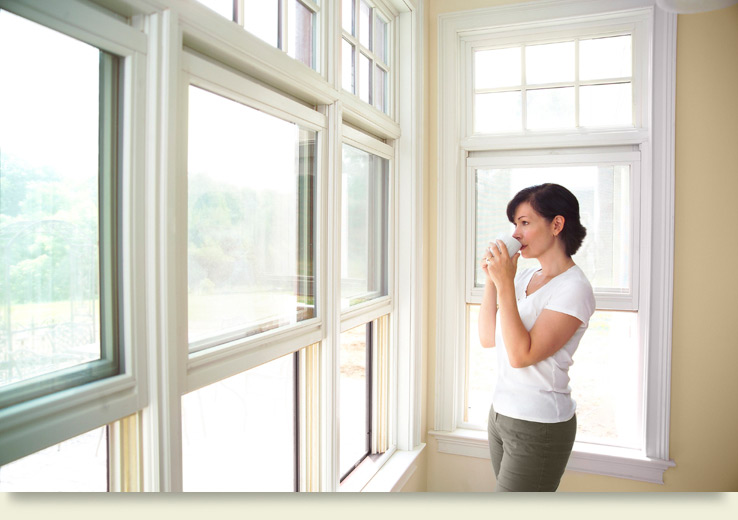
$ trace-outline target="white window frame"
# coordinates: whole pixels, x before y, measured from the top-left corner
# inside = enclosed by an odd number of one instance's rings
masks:
[[[119,225],[120,229],[119,270],[120,311],[122,315],[119,350],[122,370],[120,374],[22,403],[0,410],[0,465],[4,464],[137,412],[145,405],[147,398],[147,351],[144,267],[140,264],[145,251],[143,244],[135,238],[143,235],[148,212],[144,203],[143,178],[146,92],[137,87],[146,81],[148,40],[146,36],[127,25],[83,3],[70,0],[63,2],[25,1],[9,0],[2,3],[3,9],[121,57],[124,71],[120,98],[123,105],[120,130],[120,162],[118,195],[120,199]]]
[[[393,305],[387,298],[352,309],[353,315],[340,315],[340,284],[328,284],[329,273],[340,273],[339,215],[340,211],[340,177],[342,126],[347,119],[340,94],[333,83],[200,4],[173,2],[175,8],[158,13],[156,0],[135,0],[152,8],[144,9],[142,26],[152,34],[152,47],[162,68],[149,86],[160,104],[150,123],[162,150],[152,150],[149,177],[151,198],[159,210],[149,227],[149,262],[161,284],[150,289],[150,332],[160,344],[177,346],[151,353],[153,398],[143,414],[145,471],[143,489],[151,491],[181,491],[182,485],[180,395],[272,358],[279,349],[289,351],[308,346],[317,333],[320,355],[311,357],[309,370],[322,373],[318,393],[320,415],[310,420],[320,430],[320,438],[308,440],[319,459],[300,471],[310,473],[310,491],[339,491],[336,390],[338,386],[337,348],[340,332],[354,321],[381,314]],[[189,72],[184,47],[218,68],[229,68],[239,84],[229,88],[232,92],[259,91],[274,102],[271,110],[278,110],[286,96],[275,93],[276,89],[295,99],[295,103],[318,106],[318,112],[303,106],[299,109],[321,114],[326,129],[321,140],[317,183],[318,201],[316,209],[318,234],[317,264],[318,317],[284,331],[275,331],[193,356],[187,355],[187,328],[178,316],[186,316],[186,238],[186,195],[186,155],[187,131],[173,134],[166,129],[186,128],[187,93]],[[396,450],[380,460],[371,471],[354,480],[354,490],[397,490],[415,470],[417,457],[425,445],[420,443],[422,307],[421,269],[422,263],[422,148],[422,97],[415,95],[421,84],[422,7],[413,0],[392,0],[399,11],[396,30],[408,44],[402,54],[408,65],[402,72],[405,79],[396,96],[405,103],[398,113],[398,123],[368,107],[354,110],[353,125],[383,139],[394,139],[393,152],[396,164],[407,174],[395,179],[396,190],[412,202],[393,209],[404,224],[396,235],[395,268],[411,275],[393,278],[395,300],[391,331],[390,438]],[[336,28],[325,23],[326,30],[317,36],[322,43],[336,41]],[[321,7],[329,20],[336,20],[337,7],[333,1]],[[327,54],[335,58],[327,76],[337,69],[335,47],[328,45]],[[247,88],[246,74],[255,79]],[[400,122],[406,130],[400,139]]]
[[[467,154],[479,150],[515,150],[614,145],[639,147],[642,178],[641,214],[640,319],[646,324],[642,330],[647,365],[644,411],[644,449],[639,451],[576,443],[567,469],[659,483],[663,483],[663,472],[675,463],[669,459],[669,433],[674,191],[674,93],[676,38],[676,15],[662,11],[652,0],[623,0],[615,6],[604,0],[583,3],[569,0],[551,0],[441,15],[439,25],[439,137],[438,152],[439,178],[437,340],[434,434],[441,452],[489,458],[485,432],[460,428],[458,408],[462,398],[463,372],[459,366],[464,349],[466,294],[458,288],[465,287],[466,265],[465,185]],[[586,130],[505,136],[473,135],[466,100],[470,84],[468,43],[478,38],[480,34],[549,33],[563,27],[600,27],[634,22],[645,30],[648,43],[636,54],[649,57],[646,62],[634,61],[634,99],[641,98],[645,103],[636,106],[636,128],[621,130]],[[458,84],[444,79],[462,77]]]

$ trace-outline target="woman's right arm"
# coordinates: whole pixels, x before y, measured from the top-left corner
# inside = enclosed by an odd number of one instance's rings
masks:
[[[483,297],[478,319],[478,327],[480,343],[483,348],[491,348],[495,346],[496,315],[497,313],[497,291],[495,285],[487,272],[487,267],[486,258],[487,254],[482,259],[482,269],[485,275],[485,285]]]

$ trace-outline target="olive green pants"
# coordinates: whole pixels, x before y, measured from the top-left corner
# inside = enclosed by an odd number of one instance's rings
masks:
[[[576,414],[568,421],[557,423],[541,423],[515,419],[496,413],[491,406],[488,422],[488,435],[491,459],[497,483],[495,491],[556,491],[572,450],[577,428]]]

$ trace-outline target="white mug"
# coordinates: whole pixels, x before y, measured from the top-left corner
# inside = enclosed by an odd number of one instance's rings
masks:
[[[500,240],[505,243],[510,257],[514,256],[521,248],[521,243],[510,235],[502,234],[497,236],[495,240]],[[497,251],[491,250],[489,251],[494,255]],[[500,247],[495,248],[501,253]]]

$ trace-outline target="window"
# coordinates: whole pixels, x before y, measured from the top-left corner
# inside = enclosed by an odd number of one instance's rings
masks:
[[[388,160],[345,144],[343,148],[342,213],[342,265],[341,290],[342,308],[347,308],[387,294],[388,196]]]
[[[519,46],[488,49],[481,47],[474,50],[474,132],[491,133],[571,129],[589,127],[633,127],[632,92],[632,34],[622,34],[572,39],[550,43],[527,43]]]
[[[295,352],[183,396],[182,413],[184,491],[254,491],[299,491],[298,420],[298,393],[299,355]]]
[[[136,131],[143,112],[142,98],[130,97],[131,86],[141,79],[146,65],[146,40],[141,33],[101,10],[71,1],[60,16],[55,5],[14,3],[0,10],[0,42],[5,51],[0,92],[0,341],[0,464],[8,473],[7,464],[137,412],[146,398],[144,340],[138,327],[145,312],[140,302],[142,295],[131,289],[139,282],[134,260],[144,245],[127,241],[132,234],[141,232],[144,214],[139,191],[141,170],[134,167],[143,157],[142,134]],[[66,17],[86,20],[96,28],[93,32],[81,31],[65,22]]]
[[[559,19],[553,10],[534,14],[508,7],[504,13],[494,8],[470,18],[442,21],[440,48],[448,49],[445,75],[458,65],[462,72],[459,90],[443,82],[441,97],[445,106],[439,125],[443,160],[439,170],[453,172],[442,178],[439,188],[439,272],[438,341],[436,427],[440,450],[489,457],[475,441],[483,438],[494,384],[496,356],[478,346],[477,322],[483,287],[478,265],[483,247],[497,235],[511,229],[505,213],[507,202],[523,187],[552,181],[568,187],[578,199],[588,237],[574,259],[591,280],[598,305],[570,373],[574,397],[578,404],[578,435],[568,468],[663,483],[662,474],[672,463],[668,458],[667,401],[668,378],[662,377],[669,350],[669,337],[653,333],[663,327],[671,306],[661,292],[670,279],[655,273],[652,266],[669,264],[672,252],[652,236],[668,237],[669,185],[673,174],[662,158],[671,153],[667,141],[668,129],[650,117],[650,109],[661,111],[667,101],[649,96],[667,77],[653,73],[650,49],[663,59],[673,48],[662,31],[663,13],[654,14],[649,10],[616,13],[603,4],[589,8],[564,2],[582,17],[576,21]],[[463,172],[455,166],[459,148],[464,153]],[[466,438],[469,442],[446,442],[446,432],[455,432],[453,439]],[[465,215],[462,222],[453,223],[456,210]],[[519,268],[537,263],[522,259]],[[655,15],[659,29],[651,32]],[[652,213],[655,206],[665,213]]]
[[[237,21],[249,32],[275,47],[284,51],[291,57],[313,69],[317,68],[317,22],[320,11],[320,1],[304,0],[197,0],[227,19]]]
[[[117,321],[115,263],[117,247],[116,171],[117,115],[113,108],[117,102],[118,57],[3,10],[0,14],[0,24],[4,49],[15,49],[4,62],[4,80],[0,89],[2,122],[0,140],[0,227],[2,318],[0,388],[0,405],[6,406],[113,375],[119,372],[119,344]],[[44,86],[53,82],[68,60],[69,81],[50,91]]]
[[[342,86],[344,90],[356,95],[364,102],[374,106],[383,112],[390,114],[390,101],[389,97],[390,87],[389,79],[390,75],[390,27],[389,18],[377,7],[365,0],[341,0],[342,35],[341,51],[342,55]]]
[[[316,154],[316,132],[193,86],[189,89],[188,206],[188,290],[190,350],[194,351],[225,340],[257,334],[315,317],[314,268],[314,209]]]

